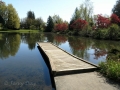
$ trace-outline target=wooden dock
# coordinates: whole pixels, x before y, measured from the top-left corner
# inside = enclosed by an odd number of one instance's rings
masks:
[[[55,45],[51,43],[46,42],[44,43],[36,43],[38,44],[41,51],[45,56],[45,59],[43,60],[47,59],[50,66],[49,67],[51,72],[50,73],[52,74],[53,82],[56,85],[54,86],[56,90],[119,90],[120,88],[120,86],[107,81],[106,78],[102,76],[97,72],[95,70],[99,69],[98,68],[97,66],[84,60],[73,55],[63,50]]]
[[[97,66],[86,61],[71,54],[52,44],[53,43],[48,43],[44,42],[46,43],[38,43],[38,44],[40,47],[43,52],[44,50],[44,52],[47,56],[49,60],[53,74],[54,74],[54,76],[60,75],[71,74],[85,72],[93,71],[97,69]]]

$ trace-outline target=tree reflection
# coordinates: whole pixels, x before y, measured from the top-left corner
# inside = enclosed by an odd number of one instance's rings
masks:
[[[56,44],[59,45],[62,43],[65,43],[67,41],[67,37],[64,35],[55,35],[54,38]]]
[[[28,48],[31,50],[35,48],[37,42],[43,42],[45,39],[43,34],[37,33],[25,33],[21,34],[22,43],[23,42],[28,44]]]
[[[54,40],[54,34],[45,34],[45,35],[47,38],[47,42],[52,42],[53,44]]]
[[[90,42],[86,39],[83,39],[79,37],[80,38],[76,37],[69,37],[68,40],[69,44],[71,48],[71,50],[73,54],[78,56],[79,57],[87,59],[89,58],[89,54],[87,52],[88,47],[90,46]]]
[[[19,48],[20,44],[20,35],[18,34],[17,34],[6,33],[2,34],[2,39],[0,41],[0,57],[1,59],[8,58],[10,56],[14,56],[17,52]]]
[[[115,49],[120,50],[120,46],[119,48],[120,44],[120,43],[115,41],[106,41],[98,40],[94,40],[94,45],[93,43],[92,48],[96,51],[94,52],[95,58],[96,59],[97,59],[101,57],[106,55],[109,56],[110,56],[108,52],[109,51],[112,49]]]

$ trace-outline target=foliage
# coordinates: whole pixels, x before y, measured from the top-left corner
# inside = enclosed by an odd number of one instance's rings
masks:
[[[74,30],[72,29],[74,28],[70,27],[73,23],[74,21],[80,18],[83,20],[87,21],[88,23],[88,25],[89,23],[91,27],[93,24],[93,20],[92,16],[93,12],[93,6],[91,1],[89,0],[85,0],[85,2],[83,4],[82,3],[78,9],[77,6],[72,17],[70,21],[69,28],[70,30]]]
[[[113,24],[109,27],[108,32],[109,39],[118,39],[120,36],[120,29],[118,25],[117,24]]]
[[[100,68],[100,72],[106,76],[111,79],[113,79],[117,81],[120,81],[120,61],[110,60],[105,61],[107,62],[102,62],[99,64]]]
[[[31,25],[30,28],[31,30],[35,30],[37,28],[33,25]]]
[[[55,15],[52,17],[54,25],[58,24],[63,23],[62,17],[61,19],[59,15]]]
[[[19,29],[20,25],[20,22],[19,17],[15,9],[12,5],[13,4],[9,4],[7,5],[3,2],[2,4],[0,1],[0,18],[1,20],[0,21],[2,21],[3,26],[8,28],[9,29]]]
[[[43,19],[41,18],[37,18],[36,17],[35,22],[36,29],[41,30],[43,28],[44,28],[45,25]]]
[[[27,14],[27,18],[30,19],[35,19],[35,17],[34,12],[30,11],[28,11]]]
[[[120,23],[120,19],[117,15],[113,13],[110,18],[111,18],[111,23],[118,24]]]
[[[79,18],[80,18],[87,21],[88,22],[90,22],[90,20],[92,16],[93,11],[93,7],[92,2],[89,1],[91,0],[84,0],[86,1],[82,4],[81,4],[79,8],[76,8],[71,20],[75,20]]]
[[[97,20],[96,24],[97,28],[108,28],[110,26],[110,22],[109,18],[107,18],[99,14],[98,13],[97,18],[96,22]]]
[[[5,26],[8,16],[7,15],[7,7],[5,3],[5,2],[0,1],[0,23],[1,23]]]
[[[47,26],[45,31],[47,32],[51,32],[53,30],[54,26],[53,20],[51,16],[49,16],[47,22]]]
[[[100,72],[106,76],[111,79],[113,79],[120,82],[120,50],[119,50],[115,48],[111,49],[108,51],[107,61],[106,62],[102,62],[99,64],[100,68]]]
[[[35,15],[34,12],[30,11],[28,11],[27,16],[26,18],[21,19],[20,25],[21,29],[31,29],[31,26],[35,26],[34,29],[41,30],[42,29],[43,30],[45,26],[45,24],[42,18],[40,17],[35,19]]]
[[[75,20],[71,26],[73,29],[78,31],[82,30],[86,27],[87,23],[86,21],[81,19],[76,19],[78,20]]]
[[[8,7],[8,15],[7,28],[10,29],[19,29],[20,25],[20,21],[18,15],[16,11],[12,5],[13,4],[8,4],[7,9]]]
[[[117,0],[116,2],[116,6],[115,4],[112,10],[112,12],[118,16],[120,19],[120,0]]]
[[[68,24],[64,23],[60,23],[62,24],[56,24],[54,30],[59,31],[64,31],[68,29]]]

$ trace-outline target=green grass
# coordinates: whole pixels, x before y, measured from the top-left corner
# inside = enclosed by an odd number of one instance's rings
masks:
[[[0,30],[0,32],[12,32],[25,33],[37,33],[41,31],[37,30],[26,30],[22,29],[20,30]]]
[[[120,61],[118,60],[107,60],[106,62],[102,62],[99,64],[100,68],[100,72],[107,77],[116,81],[120,82]]]

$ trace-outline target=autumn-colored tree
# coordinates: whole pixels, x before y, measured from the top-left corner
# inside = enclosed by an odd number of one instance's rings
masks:
[[[79,18],[80,19],[75,20],[71,26],[73,29],[79,31],[84,29],[87,25],[88,24],[86,20],[83,20]]]
[[[64,31],[68,29],[68,24],[64,23],[59,23],[61,24],[56,24],[54,29],[57,31]]]
[[[111,18],[111,23],[118,24],[120,23],[120,19],[117,15],[113,13],[110,18]]]
[[[111,22],[110,23],[110,19],[103,16],[99,14],[97,15],[96,24],[97,28],[108,28],[109,27]]]

